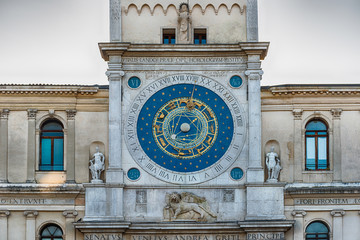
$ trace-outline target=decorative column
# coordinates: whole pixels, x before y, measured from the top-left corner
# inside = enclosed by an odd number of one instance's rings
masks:
[[[10,214],[10,212],[6,210],[0,210],[0,230],[1,228],[0,240],[8,240],[8,217]]]
[[[65,229],[65,235],[67,240],[75,240],[75,229],[72,223],[75,221],[75,218],[78,214],[78,212],[74,210],[66,210],[63,212],[63,216],[66,218]]]
[[[67,135],[67,142],[66,161],[66,182],[69,183],[75,183],[75,117],[77,110],[73,109],[69,110],[66,110],[67,116],[67,122],[68,126]]]
[[[122,85],[122,77],[126,74],[122,71],[121,56],[114,56],[110,57],[109,68],[106,74],[108,76],[109,84],[109,150],[108,167],[106,170],[106,183],[93,183],[83,184],[86,189],[85,196],[85,212],[84,221],[124,221],[123,210],[123,199],[124,175],[122,167]]]
[[[342,109],[331,109],[331,113],[333,117],[333,146],[332,144],[333,152],[333,170],[334,172],[333,177],[333,181],[336,182],[341,182],[342,178],[341,173],[342,175],[341,162],[341,128],[340,124]]]
[[[331,215],[333,216],[333,239],[340,240],[344,239],[343,238],[343,216],[345,215],[345,211],[343,210],[337,209],[339,210],[335,210],[331,211]]]
[[[110,0],[110,14],[109,12],[110,18],[110,41],[113,42],[120,42],[122,41],[122,37],[121,18],[121,4],[120,0]]]
[[[303,240],[304,238],[304,217],[306,214],[306,212],[302,210],[294,210],[292,213],[293,216],[295,221],[293,235],[294,233],[294,240]]]
[[[105,73],[108,77],[109,83],[109,166],[106,172],[106,183],[123,183],[122,158],[121,159],[122,153],[122,101],[121,103],[122,95],[122,78],[125,74],[121,69],[121,64],[113,64],[109,63],[109,70]]]
[[[36,153],[36,128],[35,123],[36,125],[36,115],[38,110],[36,109],[29,109],[27,110],[28,116],[28,134],[27,155],[27,178],[26,182],[29,183],[34,183],[35,181],[35,173]]]
[[[8,182],[8,177],[7,173],[8,167],[7,169],[8,161],[8,123],[9,109],[2,109],[0,112],[0,183],[3,182]]]
[[[302,129],[302,118],[303,110],[301,109],[295,109],[293,110],[294,122],[294,172],[294,178],[295,182],[302,182],[302,167],[303,163],[302,144],[302,136],[303,132]]]
[[[263,71],[261,70],[248,70],[244,73],[248,76],[248,98],[249,114],[248,118],[249,132],[249,160],[247,174],[247,182],[264,182],[264,173],[261,162],[262,159],[261,154],[261,103],[260,82]],[[260,66],[260,62],[259,55],[249,55],[248,57],[249,65],[251,66],[256,64],[258,69]]]
[[[257,0],[247,0],[246,10],[246,14],[247,20],[246,18],[247,26],[247,41],[250,42],[257,42],[258,40],[258,13]]]
[[[24,215],[26,218],[26,236],[25,240],[35,240],[36,234],[36,217],[38,216],[38,212],[36,211],[24,211]]]

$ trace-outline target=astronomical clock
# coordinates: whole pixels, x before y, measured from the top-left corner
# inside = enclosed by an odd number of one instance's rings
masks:
[[[233,77],[231,81],[225,84],[205,76],[193,74],[179,74],[160,78],[142,88],[132,102],[126,117],[125,130],[125,137],[127,146],[132,157],[144,171],[163,181],[176,184],[195,184],[204,182],[214,178],[228,169],[238,157],[243,147],[246,136],[246,118],[243,110],[237,99],[232,93],[232,87],[239,87],[241,83],[241,78],[237,76]],[[128,80],[130,87],[137,87],[136,81],[141,81],[137,78]]]

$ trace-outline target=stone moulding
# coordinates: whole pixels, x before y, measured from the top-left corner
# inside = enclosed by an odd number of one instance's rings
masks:
[[[286,194],[294,195],[311,194],[333,194],[337,193],[344,194],[348,193],[349,194],[356,194],[360,193],[360,183],[291,183],[293,184],[288,184],[286,185],[284,190]]]
[[[273,95],[303,95],[323,95],[321,96],[330,95],[355,95],[360,94],[360,90],[357,88],[348,88],[344,89],[340,88],[332,89],[331,90],[332,86],[325,87],[321,88],[321,87],[317,88],[313,87],[307,87],[305,84],[304,86],[300,88],[294,87],[288,87],[290,88],[282,87],[270,87],[269,90]]]
[[[220,9],[221,7],[225,8],[228,14],[229,15],[230,15],[234,7],[238,7],[240,11],[241,16],[242,15],[244,14],[246,10],[246,6],[244,5],[241,7],[239,4],[235,3],[230,6],[226,5],[225,3],[221,3],[217,8],[213,4],[209,4],[201,6],[201,5],[197,3],[190,7],[190,14],[194,9],[194,8],[198,7],[201,9],[202,15],[205,15],[207,9],[213,9],[214,12],[217,16]],[[173,4],[169,4],[168,6],[164,6],[160,4],[157,4],[151,7],[150,5],[146,4],[139,6],[133,3],[132,3],[125,7],[124,8],[124,12],[127,17],[128,14],[131,7],[135,8],[139,16],[140,16],[143,10],[143,9],[147,8],[149,9],[152,17],[156,8],[161,8],[161,9],[165,16],[167,15],[169,9],[172,8],[178,9],[178,7]]]
[[[35,85],[31,86],[27,85],[0,85],[0,95],[3,94],[19,94],[26,95],[30,94],[45,95],[79,95],[77,94],[86,95],[92,95],[97,93],[99,89],[98,87],[81,87],[75,86],[73,87],[69,86],[65,86]]]
[[[147,57],[145,56],[154,57],[189,57],[193,56],[202,57],[214,57],[214,53],[219,53],[222,57],[254,55],[260,55],[260,59],[262,60],[266,57],[269,45],[269,42],[258,42],[254,43],[246,42],[242,42],[238,44],[208,44],[204,45],[184,44],[165,45],[163,44],[137,44],[113,42],[99,43],[99,47],[102,57],[105,61],[109,61],[110,56],[135,57]]]

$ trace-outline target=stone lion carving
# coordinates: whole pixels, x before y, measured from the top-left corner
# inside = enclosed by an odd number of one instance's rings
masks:
[[[210,207],[208,203],[204,197],[199,197],[194,194],[186,192],[181,193],[174,192],[166,195],[166,205],[164,209],[164,219],[169,221],[176,220],[184,220],[205,221],[215,221],[217,217],[210,209]]]

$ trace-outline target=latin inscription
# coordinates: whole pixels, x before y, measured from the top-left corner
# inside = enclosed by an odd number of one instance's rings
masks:
[[[322,199],[295,199],[295,204],[298,205],[351,205],[356,204],[360,205],[360,198],[326,198]]]
[[[245,61],[243,57],[180,57],[176,58],[175,56],[174,58],[168,57],[124,57],[123,59],[123,63],[126,64],[135,64],[139,63],[144,64],[144,63],[153,64],[169,63],[180,64],[194,64],[199,63],[197,64],[206,63],[206,64],[213,63],[227,63],[225,64],[234,63],[244,63]]]
[[[74,204],[74,200],[72,199],[54,199],[34,198],[8,198],[2,197],[4,198],[0,198],[0,205],[38,205],[57,204]]]
[[[88,234],[88,233],[84,235],[84,240],[121,240],[123,239],[121,234],[102,234],[94,233]]]
[[[247,236],[247,240],[285,240],[285,238],[284,233],[248,233]]]
[[[46,199],[40,199],[26,198],[22,199],[16,198],[5,198],[7,199],[2,198],[1,200],[0,198],[0,204],[5,204],[22,205],[40,205],[47,204]]]
[[[199,235],[132,235],[130,240],[244,240],[244,238],[239,235],[235,234],[231,235],[203,235],[197,234]]]

